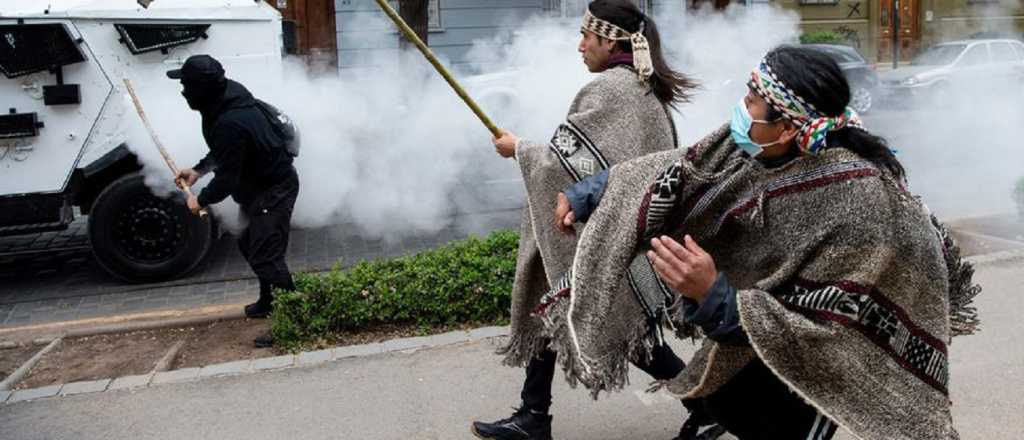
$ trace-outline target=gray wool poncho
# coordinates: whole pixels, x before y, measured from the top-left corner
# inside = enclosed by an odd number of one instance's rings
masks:
[[[649,247],[649,239],[662,233],[678,239],[688,233],[708,252],[736,289],[741,323],[749,338],[750,346],[729,346],[707,340],[679,377],[662,384],[682,399],[711,395],[756,356],[804,400],[861,439],[956,439],[950,411],[948,346],[952,335],[971,332],[978,323],[969,302],[981,289],[971,283],[973,269],[959,259],[959,252],[942,226],[891,174],[845,149],[835,147],[770,170],[735,147],[727,125],[687,150],[657,153],[612,167],[602,201],[581,234],[572,269],[562,287],[548,294],[542,314],[569,380],[581,382],[595,393],[623,386],[629,360],[644,354],[650,336],[637,330],[647,319],[635,297],[623,288],[624,274]]]
[[[548,144],[521,142],[516,151],[516,158],[523,175],[527,195],[520,228],[521,235],[514,286],[512,291],[511,336],[508,344],[499,350],[508,366],[524,366],[547,347],[541,320],[532,315],[541,298],[570,267],[576,246],[576,237],[563,235],[556,229],[553,215],[558,193],[571,184],[621,162],[654,152],[677,148],[675,128],[668,108],[651,93],[650,86],[641,82],[631,67],[621,65],[606,70],[581,89],[572,103],[565,122],[559,126]]]

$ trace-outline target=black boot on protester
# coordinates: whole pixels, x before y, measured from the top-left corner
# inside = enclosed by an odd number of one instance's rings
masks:
[[[261,300],[245,306],[244,309],[245,316],[252,319],[263,318],[267,318],[272,311],[272,301],[265,301],[261,299]]]
[[[472,423],[471,431],[477,438],[489,440],[551,440],[551,416],[544,413],[533,412],[525,408],[519,408],[511,417],[490,423],[476,421]]]
[[[716,440],[727,432],[724,428],[702,415],[696,414],[692,414],[684,423],[678,435],[672,440]]]
[[[263,318],[267,318],[273,310],[273,291],[275,284],[261,279],[260,284],[259,297],[257,301],[244,307],[245,317],[252,319]],[[294,285],[289,282],[288,284],[294,289]]]
[[[257,348],[271,348],[274,344],[274,340],[270,332],[266,332],[268,333],[261,335],[254,339],[254,346]]]

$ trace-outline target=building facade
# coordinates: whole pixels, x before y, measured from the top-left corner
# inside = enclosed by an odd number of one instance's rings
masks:
[[[892,60],[894,43],[899,45],[901,60],[908,60],[921,49],[939,42],[980,36],[1013,35],[1019,37],[1024,30],[1024,3],[1020,0],[634,0],[644,10],[656,16],[670,9],[678,12],[679,7],[723,9],[732,5],[759,7],[770,5],[793,11],[801,17],[801,31],[806,32],[828,31],[839,35],[871,61],[888,62]],[[363,65],[375,55],[397,52],[400,46],[398,33],[379,10],[375,0],[269,0],[281,11],[285,21],[284,37],[291,53],[307,56],[312,62],[345,68]],[[518,24],[537,14],[570,18],[581,16],[589,0],[423,0],[428,2],[428,43],[437,54],[455,66],[467,64],[467,53],[476,39],[509,38]],[[397,0],[389,0],[393,7],[399,8]]]

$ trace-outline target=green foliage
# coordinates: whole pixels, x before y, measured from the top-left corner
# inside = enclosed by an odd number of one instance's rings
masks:
[[[800,44],[847,44],[847,40],[841,35],[835,32],[829,31],[818,31],[801,34],[800,38]]]
[[[297,292],[278,292],[271,320],[271,330],[277,345],[287,349],[293,349],[328,338],[341,331],[356,330],[383,324],[413,324],[423,327],[441,326],[468,323],[491,323],[507,321],[519,238],[514,231],[498,231],[483,239],[474,237],[411,256],[360,263],[346,270],[336,268],[328,273],[316,274],[297,274],[296,279]]]

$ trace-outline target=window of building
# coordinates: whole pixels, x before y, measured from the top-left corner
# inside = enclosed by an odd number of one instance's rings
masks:
[[[440,5],[440,0],[429,0],[428,5],[428,30],[443,30],[441,18]]]
[[[580,17],[587,11],[587,6],[591,0],[547,0],[546,7],[552,16],[571,17]],[[646,14],[651,11],[650,0],[631,0],[637,5],[640,10]]]

